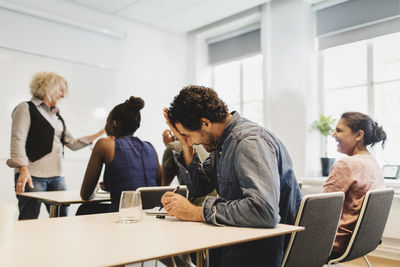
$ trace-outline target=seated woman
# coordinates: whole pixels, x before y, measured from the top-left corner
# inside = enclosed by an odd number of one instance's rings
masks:
[[[103,165],[105,163],[104,179],[103,177],[105,189],[110,192],[111,198],[111,204],[83,204],[78,208],[77,215],[111,212],[118,211],[121,192],[125,190],[135,190],[139,187],[154,186],[161,183],[161,169],[158,162],[158,156],[153,146],[148,142],[144,142],[133,135],[140,126],[141,117],[140,111],[144,106],[144,101],[140,98],[131,96],[127,101],[114,107],[108,117],[105,129],[108,137],[100,139],[96,144],[92,152],[83,181],[80,192],[82,199],[87,200],[93,198],[95,191]]]
[[[345,193],[345,199],[342,213],[332,252],[330,258],[336,258],[342,255],[346,249],[355,226],[362,204],[366,192],[372,189],[379,189],[384,188],[384,179],[382,171],[376,160],[367,149],[368,145],[374,146],[378,142],[382,141],[382,148],[386,139],[386,134],[380,126],[367,115],[356,112],[346,112],[341,117],[332,136],[338,141],[337,151],[350,156],[339,160],[332,167],[328,178],[323,187],[323,192],[336,192],[341,191]]]

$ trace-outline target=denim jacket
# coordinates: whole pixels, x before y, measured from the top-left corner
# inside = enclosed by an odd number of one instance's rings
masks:
[[[179,167],[179,174],[186,184],[191,197],[205,196],[215,188],[218,193],[218,197],[207,197],[202,206],[203,219],[208,223],[216,225],[226,225],[248,227],[258,227],[273,228],[279,223],[293,224],[297,211],[302,196],[294,174],[291,159],[285,147],[277,137],[257,124],[241,117],[237,112],[233,112],[231,119],[219,139],[216,148],[202,165],[196,153],[192,162],[186,168],[181,154],[176,156],[176,160]],[[280,238],[278,248],[269,248],[280,250],[277,257],[281,258],[283,251],[283,238]]]

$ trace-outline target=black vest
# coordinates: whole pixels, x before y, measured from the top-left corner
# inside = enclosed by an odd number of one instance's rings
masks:
[[[32,102],[28,100],[31,121],[25,147],[27,156],[30,161],[33,162],[39,159],[48,154],[52,151],[53,145],[54,135],[55,131],[51,124],[47,121]],[[58,112],[57,115],[63,124],[63,131],[62,135],[61,142],[64,146],[65,126],[64,122]]]

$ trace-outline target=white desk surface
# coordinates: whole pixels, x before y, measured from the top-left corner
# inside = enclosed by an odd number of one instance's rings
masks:
[[[12,243],[8,246],[0,249],[0,260],[1,266],[39,266],[44,267],[49,266],[53,267],[74,266],[112,266],[137,262],[199,250],[218,247],[280,235],[287,233],[305,230],[301,227],[279,224],[275,229],[228,227],[220,227],[202,223],[180,221],[172,216],[165,219],[158,219],[150,215],[144,215],[141,223],[127,224],[115,223],[118,219],[118,213],[103,214],[22,221],[16,222]]]
[[[80,196],[80,192],[76,191],[45,191],[43,192],[27,192],[20,194],[23,196],[34,198],[50,204],[70,204],[88,202],[100,202],[110,200],[110,196],[108,193],[102,194],[104,193],[97,193],[93,199],[89,200],[82,200]]]

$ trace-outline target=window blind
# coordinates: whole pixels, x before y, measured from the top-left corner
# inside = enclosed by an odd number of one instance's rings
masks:
[[[319,39],[319,49],[325,49],[334,46],[357,41],[395,32],[400,31],[400,0],[351,0],[327,8],[316,11],[316,35]]]
[[[226,61],[231,59],[238,58],[248,55],[259,53],[261,52],[260,35],[260,29],[256,29],[239,35],[234,37],[219,41],[208,44],[208,54],[209,64],[214,64]]]

